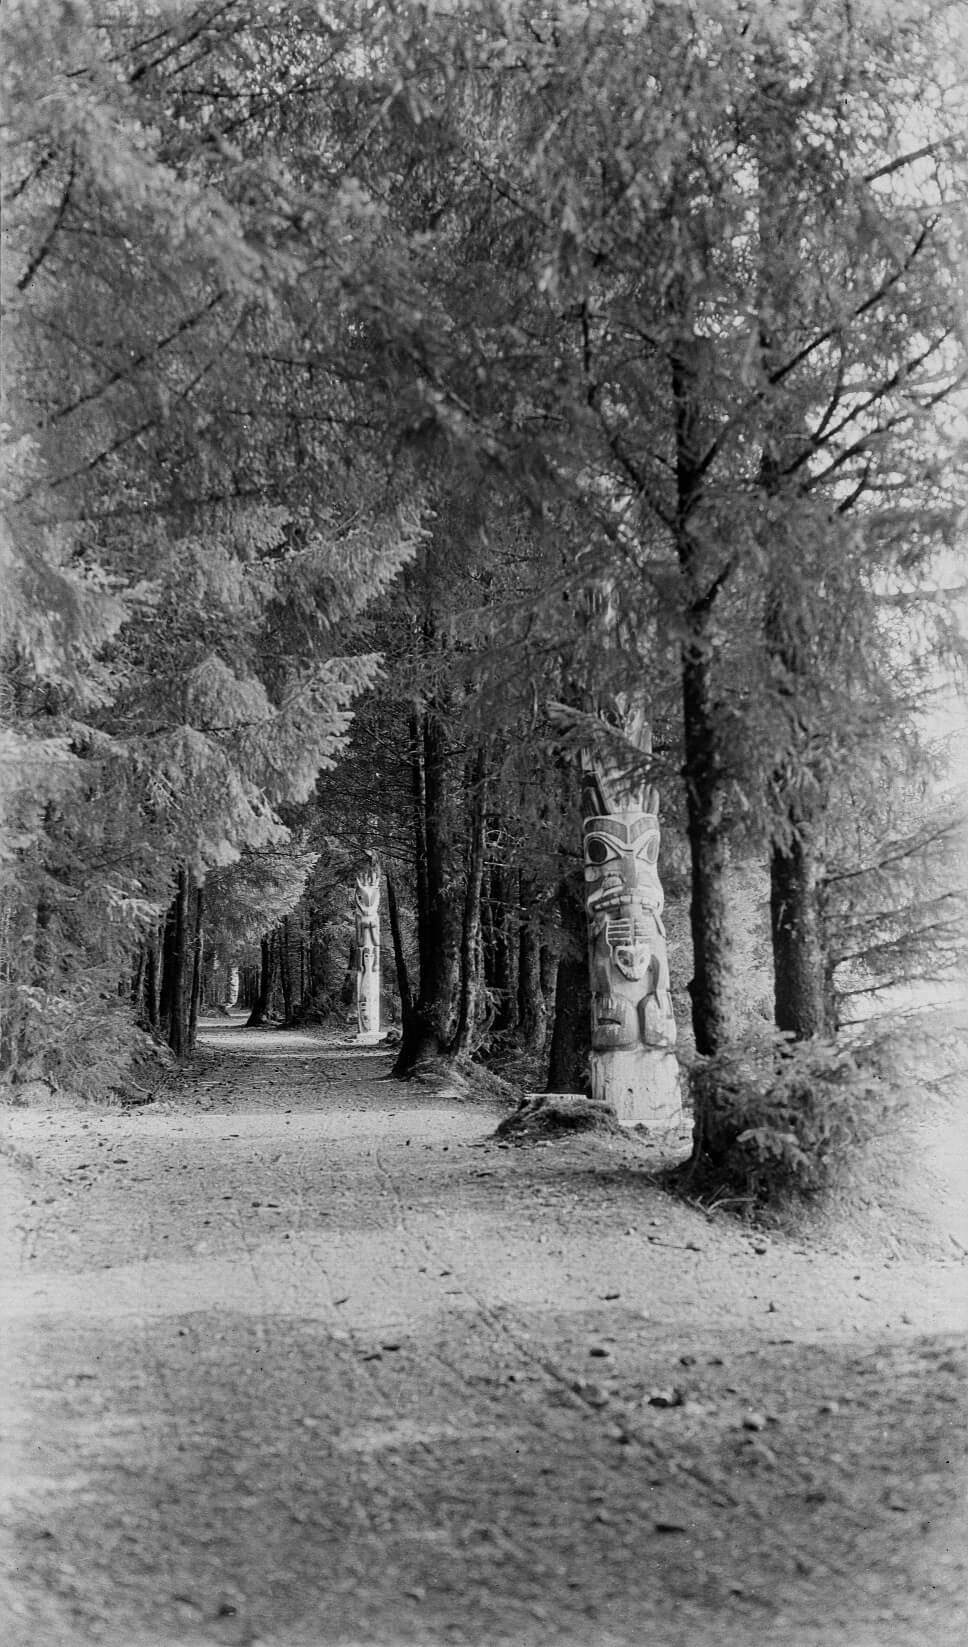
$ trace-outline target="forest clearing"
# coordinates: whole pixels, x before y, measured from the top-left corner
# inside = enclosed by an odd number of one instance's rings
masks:
[[[942,1130],[911,1129],[907,1183],[814,1228],[768,1229],[673,1199],[655,1183],[656,1165],[689,1142],[592,1133],[510,1147],[493,1136],[506,1103],[387,1081],[388,1053],[317,1034],[244,1030],[239,1019],[204,1022],[199,1067],[151,1105],[130,1109],[39,1103],[3,1116],[6,1360],[4,1511],[13,1556],[4,1592],[6,1647],[170,1647],[225,1643],[272,1647],[640,1647],[745,1647],[752,1640],[802,1647],[959,1647],[968,1628],[966,1505],[967,1150],[953,1105]]]

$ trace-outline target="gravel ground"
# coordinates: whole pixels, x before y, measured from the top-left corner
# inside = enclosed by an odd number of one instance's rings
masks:
[[[2,1500],[4,1647],[257,1643],[269,1647],[749,1647],[960,1647],[967,1638],[965,1153],[951,1117],[917,1142],[906,1188],[804,1232],[767,1234],[670,1199],[653,1181],[658,1159],[687,1141],[591,1136],[511,1148],[492,1139],[500,1105],[388,1081],[389,1055],[304,1033],[244,1031],[238,1021],[205,1024],[199,1068],[156,1103],[134,1111],[49,1100],[2,1112],[4,1375]]]

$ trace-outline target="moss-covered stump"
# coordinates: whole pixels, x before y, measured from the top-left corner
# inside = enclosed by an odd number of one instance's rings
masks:
[[[618,1134],[624,1131],[608,1107],[581,1094],[553,1094],[529,1094],[514,1111],[500,1122],[494,1136],[507,1142],[522,1143],[543,1139],[548,1140],[580,1132]]]

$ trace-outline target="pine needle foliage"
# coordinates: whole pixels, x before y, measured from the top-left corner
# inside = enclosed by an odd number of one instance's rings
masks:
[[[854,1046],[820,1038],[794,1043],[759,1031],[712,1058],[696,1060],[689,1074],[694,1109],[699,1118],[691,1163],[676,1174],[678,1180],[717,1204],[730,1203],[746,1210],[822,1200],[833,1191],[858,1181],[876,1141],[897,1127],[910,1102],[912,1069],[908,1059],[898,1063],[898,1038],[882,1036]]]

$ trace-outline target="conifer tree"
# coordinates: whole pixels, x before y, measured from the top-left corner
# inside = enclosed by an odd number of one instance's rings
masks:
[[[342,300],[348,269],[337,254],[322,267],[285,213],[306,200],[292,136],[278,121],[292,87],[285,74],[297,40],[246,6],[230,18],[202,6],[179,18],[164,8],[134,20],[81,6],[40,7],[25,0],[6,21],[5,92],[12,118],[8,157],[8,415],[15,438],[6,505],[13,607],[2,639],[12,691],[4,750],[41,803],[15,802],[6,907],[4,1066],[28,1068],[33,1034],[49,1069],[54,1043],[39,1027],[83,988],[95,1014],[117,998],[117,976],[154,942],[163,907],[172,899],[166,955],[180,973],[166,993],[172,1042],[186,1050],[187,923],[209,868],[286,837],[278,808],[303,797],[346,738],[352,700],[374,676],[375,658],[341,653],[340,632],[412,554],[419,528],[408,475],[394,483],[371,435],[346,357],[359,348]],[[321,239],[334,247],[360,214],[355,196],[327,177],[318,200]],[[304,33],[305,71],[335,43],[323,25]],[[353,296],[369,313],[371,242],[366,235]],[[328,111],[322,99],[302,139],[317,149]],[[351,441],[357,468],[348,483],[345,441]]]
[[[735,7],[712,0],[688,14],[676,6],[493,10],[473,41],[453,16],[442,17],[408,85],[449,153],[435,197],[437,236],[466,234],[468,263],[482,235],[503,258],[498,275],[481,275],[459,369],[464,411],[492,456],[570,523],[575,583],[603,574],[616,578],[630,629],[660,636],[651,671],[658,676],[678,645],[688,822],[692,851],[693,1013],[697,1047],[711,1053],[731,1037],[738,1003],[730,969],[728,858],[737,833],[762,841],[772,863],[778,1023],[796,1036],[825,1027],[824,957],[816,907],[823,871],[818,827],[836,775],[849,769],[890,718],[899,737],[913,707],[895,686],[897,650],[883,620],[883,598],[902,579],[913,600],[960,516],[952,417],[964,385],[963,306],[959,285],[965,203],[962,32],[945,0],[919,0],[860,19],[845,5]],[[455,174],[481,180],[474,217],[445,188]],[[603,677],[635,657],[599,657]],[[447,78],[448,51],[463,71]]]
[[[949,0],[904,0],[859,18],[842,0],[638,5],[477,7],[149,8],[138,16],[22,0],[7,23],[6,98],[14,113],[8,193],[13,480],[10,487],[9,750],[38,771],[37,804],[14,802],[9,919],[18,922],[14,995],[46,990],[70,944],[64,910],[87,873],[106,975],[215,864],[280,839],[283,813],[346,738],[350,705],[377,669],[357,615],[429,542],[435,573],[403,593],[414,644],[391,659],[411,723],[416,906],[426,972],[416,1016],[439,1045],[452,1034],[461,942],[475,922],[466,857],[479,838],[462,780],[481,743],[478,707],[504,697],[500,728],[542,728],[548,698],[567,703],[534,775],[540,789],[558,752],[610,735],[584,698],[649,693],[679,747],[691,867],[694,1035],[700,1053],[716,1053],[736,1028],[728,868],[739,841],[771,862],[777,1022],[793,1036],[810,1036],[830,1021],[823,913],[828,813],[883,738],[906,739],[947,620],[898,633],[896,601],[918,602],[959,519],[958,416],[963,388],[964,36]],[[619,592],[622,621],[606,635],[581,620],[583,594],[603,578]],[[517,843],[505,843],[491,886],[493,908],[508,907]],[[492,924],[491,984],[508,997],[495,960],[505,935]],[[504,775],[487,771],[492,806]]]

